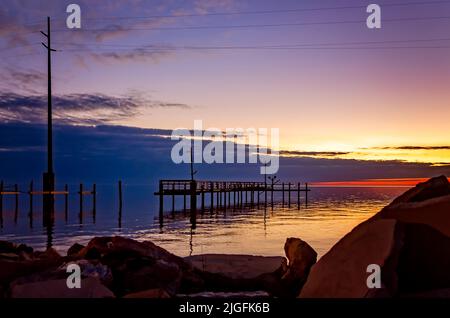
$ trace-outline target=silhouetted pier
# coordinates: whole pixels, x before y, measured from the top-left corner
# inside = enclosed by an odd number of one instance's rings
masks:
[[[290,207],[294,199],[298,207],[300,207],[301,193],[305,193],[304,200],[307,201],[308,193],[310,190],[307,183],[301,184],[300,182],[294,183],[273,183],[258,182],[238,181],[208,181],[186,180],[159,180],[159,190],[153,194],[159,195],[159,214],[161,219],[164,212],[164,197],[167,196],[171,198],[171,208],[173,213],[175,210],[175,203],[176,197],[183,197],[183,209],[187,211],[186,204],[188,196],[190,203],[189,208],[191,212],[191,222],[195,222],[197,209],[203,212],[208,206],[210,210],[221,208],[225,209],[229,208],[242,207],[248,205],[253,206],[255,205],[266,204],[270,201],[273,206],[274,200],[274,193],[282,193],[281,201],[283,205],[287,203]],[[197,203],[200,199],[200,204]],[[207,198],[209,202],[206,202]]]

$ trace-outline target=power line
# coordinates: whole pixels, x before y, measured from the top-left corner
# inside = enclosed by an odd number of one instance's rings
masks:
[[[422,43],[450,41],[450,38],[438,38],[434,39],[418,39],[396,40],[370,41],[336,42],[314,43],[303,43],[289,44],[267,45],[241,46],[236,45],[218,46],[183,46],[161,45],[143,45],[109,44],[101,44],[91,43],[87,45],[99,46],[103,48],[98,49],[94,49],[84,46],[80,48],[58,50],[65,52],[90,52],[94,53],[99,52],[111,52],[111,49],[116,49],[113,51],[128,52],[133,52],[129,49],[135,49],[139,52],[147,52],[151,53],[187,50],[195,51],[234,50],[297,50],[306,49],[319,50],[332,49],[336,50],[363,49],[409,49],[416,48],[420,49],[443,48],[448,48],[444,45],[412,46],[360,46],[364,45],[395,44],[412,43]],[[85,44],[57,42],[54,43],[59,45],[74,46],[84,45]],[[25,56],[35,55],[35,53],[7,56],[2,58],[18,57]],[[29,44],[30,46],[35,44]]]
[[[288,48],[296,47],[321,46],[355,45],[364,45],[396,43],[434,42],[450,41],[450,38],[438,38],[434,39],[418,39],[396,40],[370,41],[337,42],[313,43],[280,44],[274,45],[239,46],[234,45],[218,46],[183,46],[163,45],[141,44],[143,45],[133,44],[128,45],[126,44],[107,44],[90,42],[92,43],[78,43],[56,42],[55,43],[60,45],[77,46],[84,46],[88,45],[104,47],[119,48],[151,49],[180,49],[203,50],[212,50],[243,49]]]
[[[74,30],[66,29],[62,29],[54,30],[54,32],[86,32],[119,31],[141,31],[146,30],[165,31],[182,30],[227,29],[261,28],[280,27],[296,26],[319,25],[348,24],[354,24],[365,23],[367,20],[346,20],[342,21],[329,21],[311,22],[289,23],[263,24],[251,24],[235,25],[199,26],[166,27],[135,28],[123,28],[119,27],[111,28],[106,28],[88,29],[86,28]],[[383,22],[419,21],[438,20],[445,20],[450,19],[450,16],[437,16],[433,17],[420,17],[402,18],[384,19]]]
[[[265,14],[292,13],[316,11],[338,10],[357,9],[365,9],[368,5],[360,5],[358,6],[342,6],[328,7],[306,8],[283,9],[277,10],[244,11],[219,12],[199,13],[194,13],[163,15],[135,16],[115,16],[99,18],[92,17],[85,18],[85,20],[120,20],[143,19],[175,18],[195,17],[216,16],[241,15],[254,15]],[[450,3],[448,0],[438,0],[434,1],[408,2],[379,4],[384,7],[407,6],[441,4]]]
[[[295,47],[273,48],[268,47],[266,48],[249,48],[248,50],[287,50],[299,51],[306,50],[304,51],[311,50],[362,50],[394,50],[417,49],[450,49],[450,45],[446,46],[440,45],[441,46],[434,45],[436,46],[381,46],[361,47],[363,46],[355,47],[316,47]],[[103,50],[97,51],[93,51],[89,49],[71,49],[67,50],[64,50],[64,52],[87,52],[95,54],[98,53],[116,53],[117,51]],[[138,53],[161,53],[171,51],[178,51],[183,49],[176,50],[176,49],[144,49],[137,52]],[[119,50],[119,51],[133,53],[128,50]]]
[[[200,17],[215,16],[242,15],[278,14],[281,13],[295,13],[317,11],[337,10],[356,9],[363,9],[367,7],[366,5],[362,5],[358,6],[340,6],[328,7],[306,8],[283,9],[277,10],[244,11],[219,12],[176,14],[160,15],[138,16],[131,16],[87,17],[82,20],[92,21],[95,20],[99,21],[114,20],[133,20],[170,18]],[[449,4],[450,0],[437,0],[433,1],[424,1],[391,3],[379,4],[383,7],[390,7],[407,6],[422,5]],[[30,27],[32,28],[41,26],[43,22],[35,20],[37,21],[17,27],[19,28],[24,27]],[[61,18],[54,18],[53,21],[65,20],[67,17]]]

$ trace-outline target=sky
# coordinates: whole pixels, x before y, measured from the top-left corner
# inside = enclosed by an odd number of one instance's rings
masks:
[[[41,124],[45,122],[46,90],[46,52],[41,44],[47,16],[52,17],[53,77],[55,120],[61,134],[73,136],[89,131],[94,141],[99,135],[108,137],[109,155],[113,159],[127,145],[133,148],[126,160],[137,165],[142,155],[136,148],[136,139],[149,138],[148,130],[168,133],[178,127],[192,128],[194,120],[203,120],[203,127],[230,128],[279,128],[282,165],[280,175],[301,177],[314,181],[337,181],[371,178],[421,178],[450,172],[450,89],[450,1],[372,1],[350,0],[332,1],[204,0],[182,1],[170,0],[148,1],[75,1],[81,6],[81,30],[70,30],[65,26],[66,6],[74,1],[39,1],[4,0],[0,7],[0,129],[10,133],[0,139],[0,158],[11,165],[29,155],[44,157],[45,137],[28,146],[25,137],[11,144],[11,134],[26,136],[42,131]],[[57,143],[56,157],[83,156],[73,152],[74,144],[88,152],[86,164],[95,167],[104,153],[75,138],[71,142]],[[370,3],[378,3],[382,10],[382,29],[368,29],[365,22],[368,15],[365,8]],[[151,160],[170,155],[170,143],[166,143],[160,152],[152,153]],[[206,177],[211,167],[202,167]],[[29,169],[31,174],[39,170],[37,166]],[[4,174],[12,170],[2,165]],[[127,127],[137,128],[131,135]]]

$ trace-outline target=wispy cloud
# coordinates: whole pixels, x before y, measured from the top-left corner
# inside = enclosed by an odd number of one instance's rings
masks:
[[[123,62],[127,61],[140,62],[145,62],[149,61],[154,63],[158,63],[162,59],[173,55],[174,51],[159,50],[155,51],[150,50],[145,47],[141,47],[143,48],[138,48],[124,51],[106,52],[99,53],[94,51],[89,52],[88,56],[95,61],[100,62]],[[82,58],[84,56],[79,56]]]
[[[282,150],[284,151],[280,151],[280,155],[286,157],[332,157],[350,154],[350,152],[344,152],[324,151],[292,151]]]
[[[83,124],[94,125],[106,123],[135,116],[139,114],[144,108],[178,108],[187,109],[192,108],[188,105],[179,103],[171,103],[158,101],[143,97],[138,94],[123,96],[111,96],[103,94],[67,94],[53,96],[54,117],[56,122],[66,124]],[[22,95],[14,93],[3,93],[0,93],[0,121],[5,122],[15,121],[16,122],[24,122],[39,123],[44,121],[46,117],[47,95]]]
[[[45,73],[32,69],[6,67],[0,74],[0,87],[3,91],[8,90],[14,89],[15,92],[19,92],[29,94],[36,94],[41,93],[45,87],[46,80],[47,76]]]
[[[406,146],[391,146],[381,147],[363,148],[365,149],[384,150],[450,150],[450,146],[442,145],[444,146],[414,146],[408,145]]]

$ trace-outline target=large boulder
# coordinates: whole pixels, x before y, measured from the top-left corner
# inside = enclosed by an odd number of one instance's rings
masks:
[[[49,249],[44,252],[33,252],[32,249],[20,244],[19,246],[15,247],[14,251],[10,253],[5,253],[7,257],[0,257],[0,285],[6,285],[8,284],[17,278],[59,267],[65,260],[53,249]],[[3,244],[4,248],[7,244]]]
[[[67,251],[67,256],[77,256],[80,252],[82,250],[86,247],[78,243],[74,243]]]
[[[379,265],[383,268],[389,265],[389,258],[396,246],[395,233],[396,220],[380,220],[380,221],[361,224],[344,237],[312,267],[308,278],[300,293],[300,297],[312,298],[323,297],[327,298],[331,297],[342,298],[356,298],[365,297],[370,291],[366,283],[367,277],[367,267],[370,263]]]
[[[413,188],[410,189],[403,194],[398,197],[389,205],[386,207],[393,207],[399,205],[403,203],[420,202],[439,197],[450,195],[450,183],[446,176],[438,176],[430,179],[424,182],[418,184]]]
[[[198,270],[211,273],[220,274],[232,279],[253,279],[264,274],[270,274],[276,271],[286,263],[286,258],[276,256],[270,257],[262,256],[230,254],[203,254],[201,255],[196,255],[184,258],[188,261]]]
[[[189,264],[183,260],[183,258],[177,256],[160,247],[149,241],[140,242],[135,240],[118,236],[113,237],[95,237],[83,248],[77,253],[75,255],[80,258],[93,259],[97,259],[106,258],[111,255],[120,256],[124,258],[131,257],[141,257],[155,259],[160,259],[171,263],[175,263],[182,268],[189,267]]]
[[[97,261],[106,266],[111,270],[112,276],[111,284],[107,284],[115,294],[120,297],[131,294],[153,289],[160,289],[164,290],[171,295],[174,295],[184,288],[190,288],[197,291],[198,286],[203,284],[202,280],[198,278],[189,262],[180,257],[174,255],[151,242],[141,242],[118,236],[113,237],[98,237],[94,238],[83,248],[76,253],[71,253],[73,258],[78,259],[86,259],[90,261]]]
[[[446,177],[437,177],[420,184],[404,193],[370,219],[369,221],[380,219],[394,219],[408,223],[414,223],[427,224],[450,237],[450,184]]]
[[[421,184],[402,195],[373,217],[357,226],[326,253],[313,267],[299,297],[313,298],[318,297],[411,297],[415,295],[437,294],[446,295],[444,291],[450,288],[450,222],[450,196],[448,192],[449,181],[444,177],[438,177]],[[371,263],[377,265],[381,268],[381,288],[372,288],[367,285],[368,267]]]

